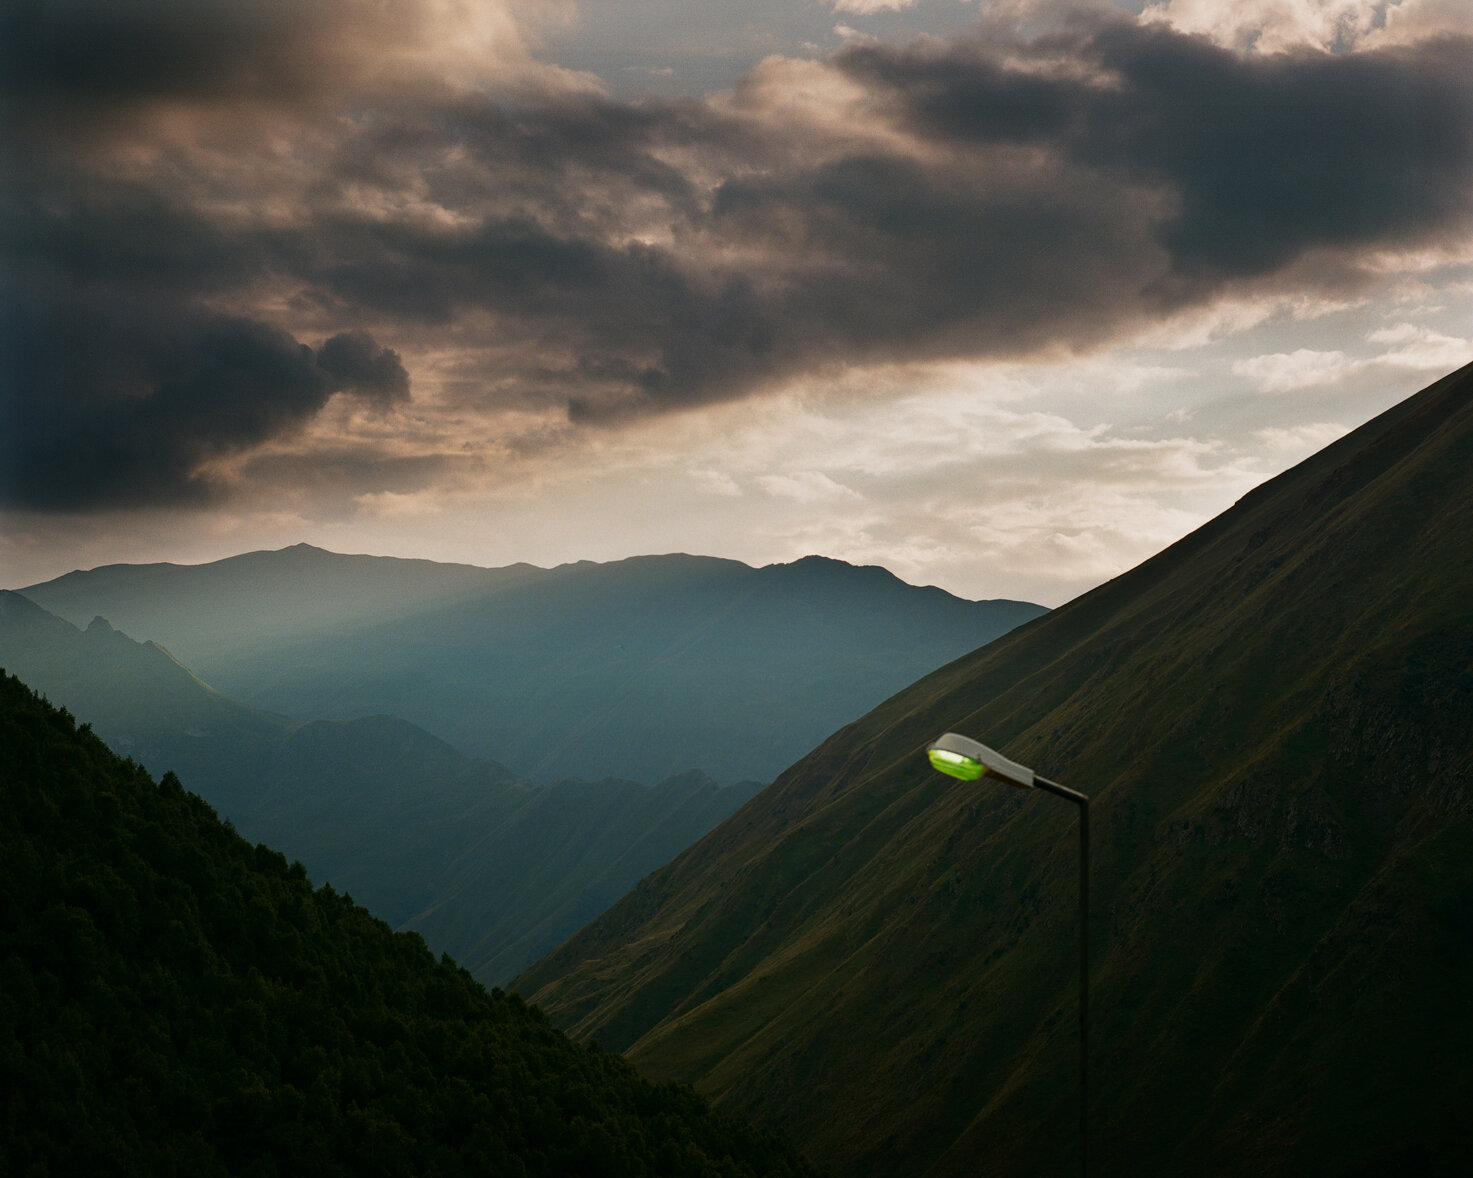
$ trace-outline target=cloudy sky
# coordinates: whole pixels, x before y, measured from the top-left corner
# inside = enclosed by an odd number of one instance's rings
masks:
[[[0,582],[9,587],[112,561],[196,561],[291,543],[500,566],[687,550],[765,563],[821,552],[975,597],[1015,596],[1054,605],[1143,560],[1269,477],[1473,357],[1473,6],[1461,0],[461,0],[8,0],[0,24]]]

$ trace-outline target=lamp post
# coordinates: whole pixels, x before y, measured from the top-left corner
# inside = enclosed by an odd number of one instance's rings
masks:
[[[1016,763],[977,741],[954,733],[946,733],[928,747],[928,756],[933,768],[967,782],[989,775],[1020,788],[1040,788],[1079,805],[1080,827],[1079,885],[1080,905],[1079,960],[1079,1073],[1080,1077],[1079,1152],[1081,1178],[1087,1177],[1088,1060],[1087,1043],[1088,1007],[1088,886],[1089,800],[1087,796],[1037,775],[1029,768]]]

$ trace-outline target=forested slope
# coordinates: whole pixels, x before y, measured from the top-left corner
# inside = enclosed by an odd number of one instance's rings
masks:
[[[250,846],[170,774],[158,783],[8,675],[0,675],[0,1092],[0,1172],[10,1175],[420,1175],[675,1176],[800,1175],[812,1172],[789,1148],[713,1111],[686,1088],[648,1083],[620,1058],[573,1044],[515,997],[484,990],[447,958],[436,962],[417,935],[398,934],[328,886],[314,891],[303,869],[264,845]]]

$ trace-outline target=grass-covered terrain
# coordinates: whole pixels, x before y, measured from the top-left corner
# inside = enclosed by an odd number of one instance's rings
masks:
[[[1465,1123],[1473,1098],[1473,1012],[1462,993],[1473,970],[1473,369],[1463,369],[1252,493],[1225,514],[1137,569],[921,680],[826,741],[757,799],[514,983],[564,1026],[792,1134],[814,1157],[861,1176],[1060,1175],[1076,1166],[1076,810],[1057,798],[932,773],[922,750],[942,731],[962,731],[1092,797],[1092,1173],[1127,1175],[1464,1174],[1473,1158]]]
[[[303,868],[263,845],[249,845],[170,774],[158,782],[8,675],[0,675],[0,1093],[0,1171],[7,1175],[405,1175],[688,1176],[804,1175],[812,1172],[790,1147],[718,1112],[685,1087],[648,1083],[620,1058],[569,1041],[514,995],[486,991],[449,959],[435,960],[417,935],[396,933],[330,886],[314,890]]]

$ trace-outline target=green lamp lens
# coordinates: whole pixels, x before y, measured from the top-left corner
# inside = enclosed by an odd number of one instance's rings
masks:
[[[983,776],[986,771],[984,764],[970,757],[944,749],[930,748],[927,753],[931,764],[938,771],[966,781],[976,780]]]

